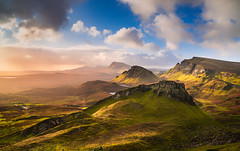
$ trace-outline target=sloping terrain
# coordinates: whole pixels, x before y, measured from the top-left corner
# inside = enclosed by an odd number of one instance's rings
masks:
[[[221,124],[213,119],[203,112],[200,108],[195,105],[192,98],[185,89],[183,84],[179,84],[172,81],[162,81],[158,83],[149,85],[143,85],[118,92],[114,95],[108,98],[102,100],[80,113],[76,113],[47,119],[25,129],[11,134],[0,137],[0,146],[2,150],[83,150],[108,150],[117,151],[124,150],[128,151],[151,150],[183,150],[187,149],[191,150],[198,147],[203,146],[203,148],[210,148],[214,145],[228,144],[224,148],[234,147],[239,149],[239,125],[231,126]]]
[[[150,71],[142,67],[138,66],[132,66],[129,70],[124,72],[118,76],[113,79],[112,81],[118,83],[128,85],[132,85],[147,84],[157,82],[159,79]]]
[[[220,114],[224,113],[232,115],[236,114],[239,115],[240,111],[240,106],[239,102],[240,98],[240,63],[234,62],[230,62],[212,59],[195,57],[188,60],[183,60],[180,65],[179,63],[173,68],[168,71],[165,74],[158,76],[162,79],[167,79],[177,81],[184,82],[189,93],[198,101],[201,108],[212,113],[216,114]]]

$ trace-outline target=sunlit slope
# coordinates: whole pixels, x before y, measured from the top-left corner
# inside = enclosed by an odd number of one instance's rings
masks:
[[[225,112],[229,114],[235,114],[240,112],[239,103],[238,101],[240,97],[240,74],[239,76],[240,68],[240,63],[232,62],[203,58],[194,57],[193,59],[187,60],[182,61],[181,64],[178,64],[173,68],[168,71],[164,74],[159,76],[161,79],[165,79],[184,82],[189,93],[196,99],[202,103],[202,108],[209,111],[217,113],[221,112]]]
[[[113,79],[112,81],[118,83],[129,85],[133,85],[146,84],[156,82],[159,80],[152,72],[142,67],[138,66],[132,66],[129,70],[124,72],[118,76]]]
[[[87,109],[86,112],[96,117],[106,118],[107,117],[128,120],[134,122],[154,122],[158,121],[178,123],[184,123],[184,122],[202,119],[206,119],[207,117],[194,103],[191,96],[187,93],[185,89],[183,84],[179,84],[171,81],[160,81],[159,83],[146,86],[147,85],[141,85],[137,87],[131,88],[127,90],[121,91],[112,97],[102,100]]]

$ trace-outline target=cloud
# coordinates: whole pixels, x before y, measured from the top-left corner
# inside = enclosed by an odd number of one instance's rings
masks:
[[[18,27],[18,24],[16,18],[9,18],[7,22],[0,23],[0,28],[5,29],[12,30],[17,27]]]
[[[204,8],[202,16],[203,18],[206,22],[201,28],[201,30],[205,33],[203,36],[203,41],[202,45],[206,47],[221,51],[225,56],[225,54],[238,53],[239,55],[240,45],[240,8],[240,1],[238,0],[212,0],[210,1],[204,0]]]
[[[103,31],[103,35],[106,35],[111,34],[111,30],[105,29]]]
[[[166,48],[173,50],[179,49],[178,48],[178,44],[183,41],[187,41],[190,42],[192,37],[191,34],[185,31],[185,26],[178,17],[171,13],[172,14],[167,15],[163,15],[161,14],[156,16],[154,20],[153,26],[153,30],[155,31],[158,38],[162,38],[166,40]]]
[[[0,22],[8,22],[9,18],[14,18],[16,17],[26,21],[21,23],[20,26],[31,27],[46,28],[50,28],[56,30],[58,30],[66,21],[67,23],[67,16],[68,12],[71,8],[71,2],[73,1],[67,0],[20,0],[22,1],[16,0],[1,0],[0,3]]]
[[[71,31],[80,32],[85,32],[86,28],[85,30],[84,23],[81,21],[76,21],[78,22],[74,23],[71,29]]]
[[[43,40],[54,41],[59,38],[61,34],[57,31],[67,23],[68,19],[68,14],[73,12],[71,6],[74,2],[81,2],[81,0],[74,1],[72,0],[0,0],[0,28],[7,29],[11,31],[16,39],[23,41],[28,40],[26,41],[37,40]]]
[[[46,40],[52,42],[57,40],[61,38],[63,36],[60,33],[50,28],[43,29],[36,27],[32,27],[28,28],[24,27],[20,27],[16,33],[13,33],[13,37],[22,42],[28,42],[33,40],[37,41],[42,40]]]
[[[175,14],[176,5],[190,4],[193,6],[195,6],[201,3],[201,0],[197,0],[193,1],[189,0],[149,0],[145,1],[135,0],[118,0],[125,4],[129,5],[133,13],[139,16],[143,23],[141,24],[146,32],[149,33],[152,31],[156,33],[157,37],[166,41],[166,48],[174,50],[178,49],[178,44],[183,41],[187,41],[188,43],[191,36],[191,35],[185,31],[187,26],[182,22],[180,18],[178,18]]]
[[[135,27],[130,27],[132,28],[123,28],[118,31],[114,34],[110,35],[109,36],[105,38],[104,42],[107,44],[114,45],[119,45],[125,48],[131,48],[143,50],[152,50],[156,51],[159,50],[159,47],[156,45],[152,43],[146,43],[142,40],[143,34],[141,31],[141,30],[136,29]]]
[[[129,53],[125,54],[121,57],[124,58],[121,60],[126,60],[127,63],[133,65],[138,65],[147,67],[151,67],[153,68],[155,67],[164,69],[168,69],[172,68],[175,64],[181,61],[181,59],[174,55],[171,51],[161,50],[155,54],[151,54],[141,53],[143,54]]]
[[[141,19],[145,21],[149,19],[153,14],[157,13],[160,9],[164,9],[167,12],[172,12],[174,9],[174,5],[175,7],[176,0],[168,0],[170,1],[162,0],[141,0],[143,1],[137,0],[119,0],[122,2],[129,5],[134,14],[138,15],[142,18]]]
[[[82,46],[78,46],[69,48],[58,48],[40,47],[36,47],[10,46],[0,47],[0,70],[47,70],[54,70],[71,68],[78,67],[83,65],[104,66],[108,66],[111,62],[116,61],[127,63],[133,65],[135,64],[150,67],[158,67],[167,68],[171,67],[181,60],[169,51],[162,50],[158,52],[153,52],[153,54],[145,53],[141,53],[141,54],[119,50],[111,49],[105,46],[80,45]]]
[[[92,36],[95,37],[100,36],[101,32],[97,30],[98,29],[94,26],[93,26],[91,27],[89,28],[91,29],[87,28],[86,29],[87,33]]]
[[[85,27],[83,22],[79,20],[80,21],[78,21],[74,24],[73,25],[71,29],[71,31],[80,32],[85,32],[89,34],[87,35],[90,35],[94,37],[100,36],[101,34],[101,32],[97,30],[98,29],[94,26],[90,27],[91,28]]]
[[[201,0],[163,0],[118,0],[125,4],[129,5],[134,14],[138,15],[144,21],[146,21],[150,19],[154,14],[159,13],[165,13],[163,14],[173,13],[175,9],[175,5],[178,4],[184,4],[189,3],[193,5],[193,6],[197,5],[201,3]]]

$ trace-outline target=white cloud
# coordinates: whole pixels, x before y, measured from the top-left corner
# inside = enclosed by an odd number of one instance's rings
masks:
[[[178,43],[182,41],[186,41],[190,42],[191,40],[191,34],[185,31],[185,26],[178,17],[171,13],[172,14],[167,15],[163,15],[161,14],[156,16],[154,20],[153,27],[154,28],[153,30],[155,31],[158,38],[162,38],[166,40],[166,47],[169,49],[174,50],[178,49]]]
[[[156,51],[160,48],[159,47],[152,43],[144,43],[143,39],[142,41],[143,34],[142,32],[134,27],[130,28],[123,28],[116,32],[116,33],[105,38],[104,42],[108,44],[115,45],[119,45],[125,48],[131,48],[143,50],[152,50]]]
[[[17,27],[18,27],[18,24],[16,18],[11,18],[7,21],[9,22],[7,22],[0,24],[0,28],[5,29],[12,30]]]
[[[90,29],[86,28],[86,30],[88,33],[90,35],[94,37],[100,36],[101,32],[97,30],[98,29],[94,26],[93,25]]]
[[[79,20],[80,21],[78,21],[74,24],[73,25],[71,29],[71,31],[80,32],[85,32],[89,34],[87,35],[90,35],[94,37],[100,36],[101,34],[101,32],[97,30],[98,29],[94,26],[90,27],[91,28],[85,27],[83,22]]]
[[[36,27],[32,27],[28,28],[24,27],[20,27],[16,33],[13,33],[13,37],[17,39],[22,42],[35,41],[45,40],[50,41],[55,41],[61,38],[63,36],[60,33],[54,30],[49,28],[47,29],[43,29]]]
[[[103,35],[106,35],[111,34],[111,30],[105,29],[103,31]]]
[[[202,44],[203,46],[217,50],[219,50],[224,54],[236,52],[240,50],[240,14],[240,1],[238,0],[215,0],[207,1],[209,0],[204,0],[205,4],[204,10],[202,15],[204,20],[209,21],[204,25],[203,25],[202,29],[205,34],[203,36],[203,40],[204,40]]]
[[[174,9],[174,5],[175,7],[176,0],[142,0],[119,0],[122,2],[129,5],[131,9],[134,13],[134,14],[138,15],[145,21],[149,19],[152,15],[156,13],[161,9],[167,12],[172,12]]]
[[[141,17],[142,20],[145,21],[149,20],[151,17],[157,13],[164,13],[166,14],[173,13],[175,9],[176,4],[187,4],[185,3],[191,4],[194,6],[200,4],[202,0],[118,0],[125,4],[128,4],[133,12],[135,14]]]
[[[84,23],[82,21],[78,21],[74,24],[73,25],[71,29],[71,31],[80,32],[85,32],[85,30]]]

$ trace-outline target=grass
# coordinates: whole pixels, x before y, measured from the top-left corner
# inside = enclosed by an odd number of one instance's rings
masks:
[[[203,111],[197,106],[187,104],[173,98],[169,98],[164,95],[158,97],[152,90],[147,92],[136,92],[132,95],[127,97],[122,97],[118,99],[108,98],[100,101],[94,105],[85,109],[79,117],[77,113],[69,115],[60,115],[63,117],[67,117],[65,123],[51,128],[39,134],[34,135],[32,134],[25,137],[19,137],[19,133],[12,133],[0,139],[0,144],[10,146],[2,148],[5,150],[62,150],[110,150],[158,150],[162,151],[169,150],[200,150],[216,148],[222,143],[226,144],[225,148],[234,148],[237,144],[229,145],[225,143],[229,143],[234,142],[240,132],[238,126],[234,127],[231,125],[239,125],[239,121],[237,116],[232,117],[234,122],[225,122],[231,119],[221,122],[217,121],[208,114]],[[16,122],[41,119],[27,115],[15,118]],[[197,100],[202,103],[204,107],[213,105],[210,100]],[[221,111],[225,111],[225,108],[214,106]],[[214,142],[217,146],[213,146]],[[5,118],[4,115],[0,117]],[[88,116],[88,114],[93,116]]]
[[[188,149],[187,151],[239,151],[240,149],[240,143],[234,143],[232,144],[216,145],[208,145],[201,147]]]
[[[98,103],[92,107],[89,107],[86,111],[87,113],[92,114],[97,117],[101,117],[130,118],[137,122],[149,122],[156,121],[160,122],[163,121],[179,123],[189,120],[193,121],[194,120],[198,121],[200,119],[209,119],[209,117],[204,113],[196,106],[192,106],[174,99],[170,99],[163,95],[159,97],[152,92],[154,91],[150,91],[143,94],[140,92],[136,93],[128,98],[124,98],[116,100],[112,99],[107,99],[103,101]]]

